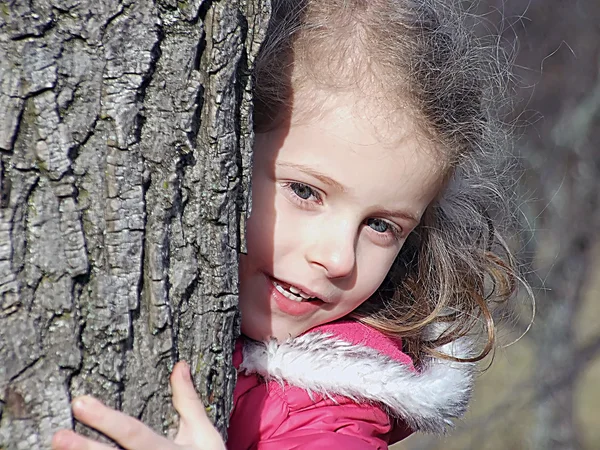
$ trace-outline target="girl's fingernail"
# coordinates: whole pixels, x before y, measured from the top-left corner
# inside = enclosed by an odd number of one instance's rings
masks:
[[[52,447],[53,449],[57,449],[65,447],[67,442],[67,438],[66,434],[64,430],[59,430],[58,432],[54,434],[52,441]]]
[[[88,402],[88,399],[84,397],[78,397],[72,401],[72,409],[76,412],[83,412],[85,409]]]
[[[192,381],[191,376],[190,368],[188,364],[185,362],[183,362],[183,376],[186,381]]]
[[[77,446],[77,435],[71,430],[62,429],[55,433],[52,439],[51,446],[52,450],[71,450],[75,448],[80,448]]]

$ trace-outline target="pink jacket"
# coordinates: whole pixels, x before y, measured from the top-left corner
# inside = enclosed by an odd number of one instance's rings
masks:
[[[406,437],[414,431],[444,432],[451,423],[449,419],[463,415],[472,389],[473,365],[436,359],[428,360],[419,371],[415,370],[411,360],[401,349],[402,344],[359,322],[346,320],[320,326],[296,338],[280,343],[274,341],[263,343],[245,339],[238,342],[234,356],[234,364],[238,369],[238,380],[234,393],[234,406],[230,420],[227,448],[231,450],[346,449],[350,450],[387,449],[388,445]],[[439,349],[455,356],[464,356],[467,350],[458,342]]]

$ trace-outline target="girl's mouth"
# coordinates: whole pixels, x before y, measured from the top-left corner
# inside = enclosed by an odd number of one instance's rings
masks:
[[[268,277],[269,287],[271,292],[270,297],[272,302],[272,307],[281,312],[287,315],[300,317],[316,313],[325,306],[326,302],[313,295],[315,293],[308,293],[296,286],[291,285],[285,282]]]
[[[271,282],[277,291],[287,298],[293,301],[299,302],[315,300],[320,300],[317,298],[311,296],[295,286],[291,285],[271,279]]]

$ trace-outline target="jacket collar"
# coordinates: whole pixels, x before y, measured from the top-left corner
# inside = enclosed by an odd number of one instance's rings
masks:
[[[452,424],[451,419],[459,417],[465,413],[473,388],[475,365],[470,363],[461,363],[435,358],[425,361],[419,371],[364,344],[351,343],[329,332],[311,331],[301,336],[279,343],[274,340],[267,342],[245,341],[240,371],[259,374],[266,379],[306,389],[309,394],[319,394],[330,397],[337,395],[360,401],[375,402],[385,407],[392,416],[402,420],[413,430],[442,433]],[[463,338],[436,349],[448,355],[464,358],[471,353],[469,342]]]

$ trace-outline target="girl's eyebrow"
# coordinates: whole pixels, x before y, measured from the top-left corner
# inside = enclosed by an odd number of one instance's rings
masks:
[[[306,165],[288,162],[279,162],[275,165],[283,167],[287,167],[299,170],[319,180],[325,184],[329,185],[342,192],[346,192],[347,191],[346,187],[330,177]]]

